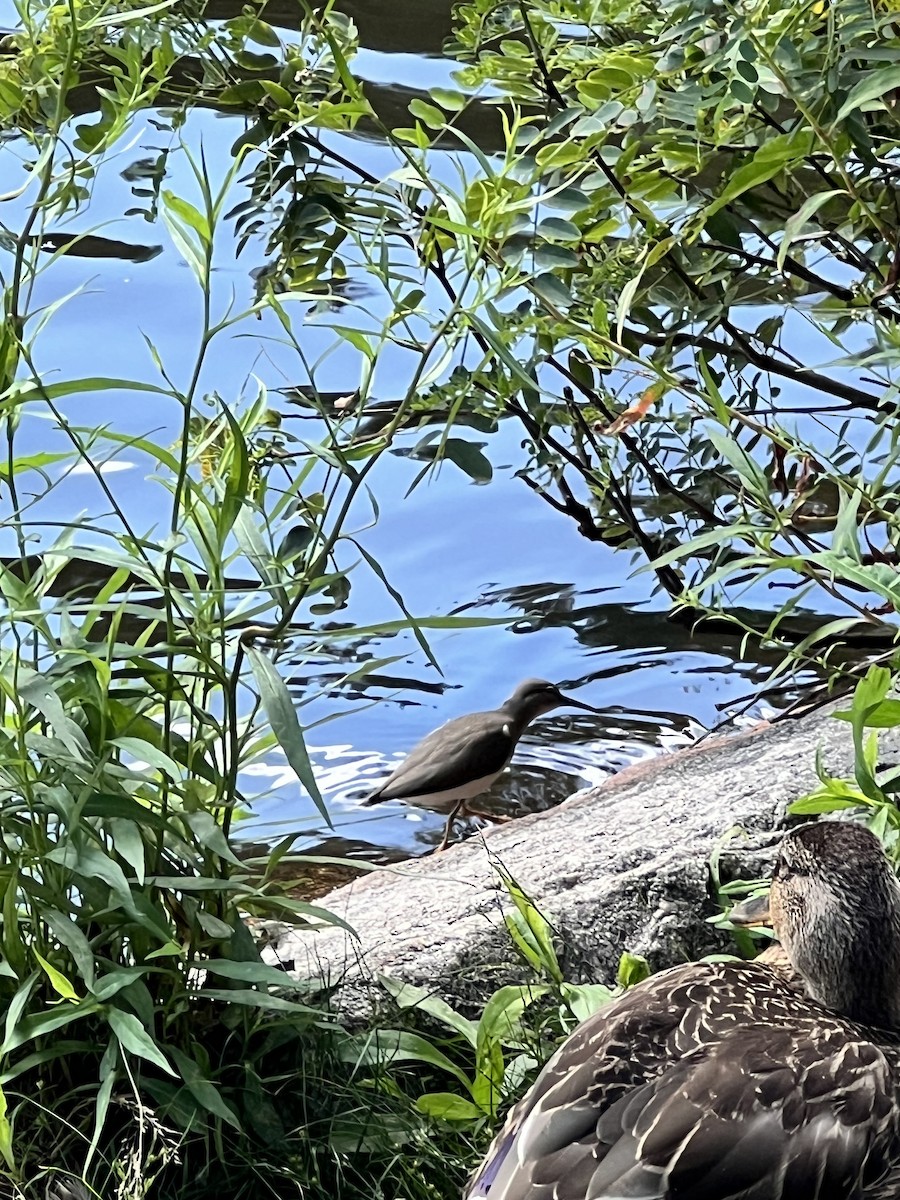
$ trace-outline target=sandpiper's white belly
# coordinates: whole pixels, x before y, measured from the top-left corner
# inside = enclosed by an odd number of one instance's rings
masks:
[[[473,799],[488,790],[503,771],[498,771],[453,789],[439,792],[424,793],[420,795],[403,797],[403,802],[407,804],[438,812],[446,813],[455,807],[458,801]]]

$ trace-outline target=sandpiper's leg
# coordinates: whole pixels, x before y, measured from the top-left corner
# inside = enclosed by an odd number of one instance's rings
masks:
[[[463,803],[460,815],[471,817],[479,818],[495,824],[502,824],[516,819],[512,814],[502,814],[487,812],[472,808],[464,802]]]
[[[458,800],[448,816],[442,841],[435,852],[443,852],[448,846],[453,824],[464,808],[464,800]]]

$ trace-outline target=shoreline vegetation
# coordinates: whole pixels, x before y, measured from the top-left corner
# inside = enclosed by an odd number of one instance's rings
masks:
[[[506,1109],[577,1020],[648,970],[624,946],[617,979],[575,985],[565,978],[550,926],[511,877],[509,934],[534,978],[484,997],[478,1020],[394,980],[371,1027],[347,1029],[325,997],[262,961],[247,919],[330,926],[341,918],[291,894],[283,869],[295,839],[289,835],[251,866],[234,852],[235,825],[247,812],[240,773],[278,747],[328,823],[306,748],[307,718],[279,670],[287,651],[349,664],[347,679],[386,664],[345,654],[380,629],[339,622],[352,586],[376,588],[392,621],[432,663],[429,630],[479,628],[479,617],[413,614],[359,532],[382,517],[369,485],[380,457],[400,448],[418,469],[409,492],[447,461],[476,483],[491,482],[490,434],[512,421],[528,456],[520,481],[594,543],[627,558],[698,638],[727,636],[766,655],[769,696],[844,694],[856,754],[853,780],[828,778],[793,814],[861,813],[898,860],[897,769],[878,762],[877,731],[900,724],[893,694],[898,586],[898,215],[896,198],[900,17],[892,0],[765,0],[742,6],[711,0],[472,0],[455,6],[446,53],[458,62],[453,84],[418,93],[364,82],[357,24],[332,0],[265,19],[270,9],[139,0],[17,0],[18,25],[0,38],[0,125],[7,168],[0,205],[0,501],[4,531],[0,652],[0,1194],[16,1200],[299,1197],[311,1200],[449,1200],[457,1195]],[[54,320],[88,291],[63,269],[91,256],[150,262],[164,238],[176,247],[197,288],[192,361],[175,366],[151,339],[131,378],[73,377],[55,359]],[[88,212],[110,162],[148,121],[160,145],[130,184],[146,240],[122,242]],[[269,339],[294,365],[289,399],[250,376],[224,395],[204,383],[218,346],[235,337]],[[153,528],[136,525],[111,465],[124,452],[139,460],[156,497]],[[241,118],[227,165],[213,170],[190,119],[200,108]],[[356,356],[358,387],[336,403],[321,363],[338,347]],[[396,166],[378,179],[347,156],[347,133],[378,140]],[[101,514],[58,519],[72,472],[88,473]],[[254,290],[243,307],[218,272],[225,231]],[[154,403],[166,414],[158,436],[119,429],[116,415]],[[403,380],[394,405],[376,409],[375,374],[387,360]],[[309,329],[332,338],[328,353],[310,359]]]

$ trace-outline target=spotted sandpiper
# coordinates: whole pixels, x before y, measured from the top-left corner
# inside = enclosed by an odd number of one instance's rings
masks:
[[[595,713],[599,710],[581,701],[564,696],[554,684],[538,679],[529,679],[520,684],[499,709],[462,716],[451,720],[429,734],[417,745],[384,783],[363,802],[366,806],[390,800],[397,800],[449,815],[439,851],[446,849],[454,821],[461,817],[474,816],[500,823],[510,818],[473,809],[469,802],[489,789],[508,763],[525,728],[537,717],[559,707],[576,707]]]

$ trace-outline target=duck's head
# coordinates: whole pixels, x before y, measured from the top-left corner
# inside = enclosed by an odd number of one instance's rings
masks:
[[[768,900],[767,915],[756,901],[740,905],[729,915],[736,924],[757,924],[768,918],[793,968],[803,979],[810,995],[832,1010],[862,1022],[883,1027],[900,1028],[900,885],[877,837],[860,825],[847,822],[823,822],[794,830],[786,836],[780,848]]]

